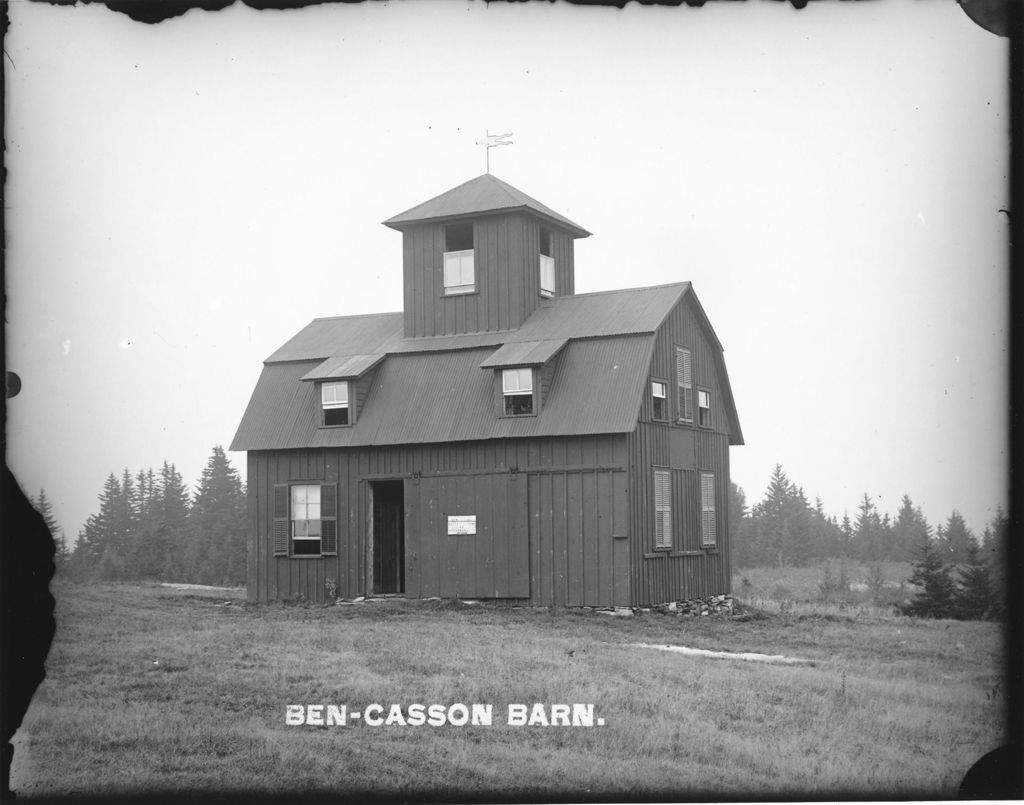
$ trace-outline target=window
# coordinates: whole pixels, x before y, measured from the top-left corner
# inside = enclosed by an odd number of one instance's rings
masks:
[[[531,368],[515,368],[502,370],[503,409],[505,415],[510,416],[534,414],[533,393],[533,372]]]
[[[655,525],[655,549],[671,549],[672,543],[671,471],[667,470],[654,470]]]
[[[653,409],[653,419],[663,421],[667,421],[668,417],[667,396],[667,383],[660,381],[652,381],[651,386]]]
[[[278,484],[274,486],[273,511],[273,540],[274,554],[278,556],[309,556],[332,555],[337,553],[337,517],[336,484]]]
[[[715,499],[715,477],[713,473],[700,473],[701,493],[701,523],[702,545],[706,547],[714,547],[717,543],[717,533]]]
[[[677,347],[676,365],[678,392],[678,416],[680,421],[692,423],[693,419],[692,404],[692,389],[691,354],[689,349]]]
[[[443,257],[443,281],[445,296],[475,292],[473,223],[464,223],[445,226],[445,251]]]
[[[291,487],[291,532],[294,555],[317,555],[321,553],[321,501],[319,485],[296,485]]]
[[[547,297],[553,297],[556,289],[555,280],[555,266],[552,248],[552,233],[548,230],[540,229],[540,254],[539,258],[540,280],[540,295]]]
[[[708,428],[712,427],[711,414],[711,395],[710,391],[702,389],[698,389],[698,426]]]
[[[346,425],[350,424],[349,407],[349,382],[332,382],[322,384],[323,425],[328,426]]]

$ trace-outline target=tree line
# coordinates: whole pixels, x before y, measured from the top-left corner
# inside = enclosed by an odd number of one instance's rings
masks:
[[[132,474],[126,467],[120,477],[111,472],[99,495],[99,510],[87,519],[72,552],[53,520],[51,505],[42,489],[34,504],[54,536],[56,545],[55,562],[60,570],[79,580],[152,580],[233,586],[246,583],[245,489],[236,470],[231,466],[222,447],[215,446],[191,497],[176,466],[165,461],[157,473],[152,468]]]
[[[909,581],[922,591],[905,611],[909,614],[943,617],[980,617],[999,613],[1006,589],[1004,556],[1009,523],[1006,514],[999,508],[979,536],[973,533],[957,510],[933,528],[920,509],[905,493],[895,516],[880,512],[869,494],[864,494],[853,519],[845,512],[841,520],[825,512],[820,497],[811,506],[803,489],[788,478],[780,465],[775,466],[763,499],[748,509],[742,488],[732,483],[730,493],[730,521],[732,536],[732,560],[735,567],[803,565],[826,559],[852,559],[871,564],[887,561],[914,562],[914,569]]]

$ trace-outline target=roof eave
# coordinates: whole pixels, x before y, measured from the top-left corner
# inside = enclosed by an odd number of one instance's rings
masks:
[[[525,212],[540,218],[551,225],[567,232],[576,239],[590,237],[592,233],[567,219],[560,219],[540,211],[528,205],[523,204],[515,206],[502,207],[436,216],[419,217],[407,219],[402,217],[404,213],[386,220],[382,224],[397,231],[403,231],[408,228],[430,222],[443,222],[510,213]]]

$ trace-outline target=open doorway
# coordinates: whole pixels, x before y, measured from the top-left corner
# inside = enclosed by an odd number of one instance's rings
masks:
[[[405,592],[404,565],[404,481],[371,481],[372,509],[372,555],[373,563],[372,594],[401,594]]]

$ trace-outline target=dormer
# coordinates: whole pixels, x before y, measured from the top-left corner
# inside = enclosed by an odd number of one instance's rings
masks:
[[[574,240],[591,234],[563,216],[492,175],[487,173],[383,222],[403,234],[404,336],[408,338],[517,329],[544,300],[574,294]]]

